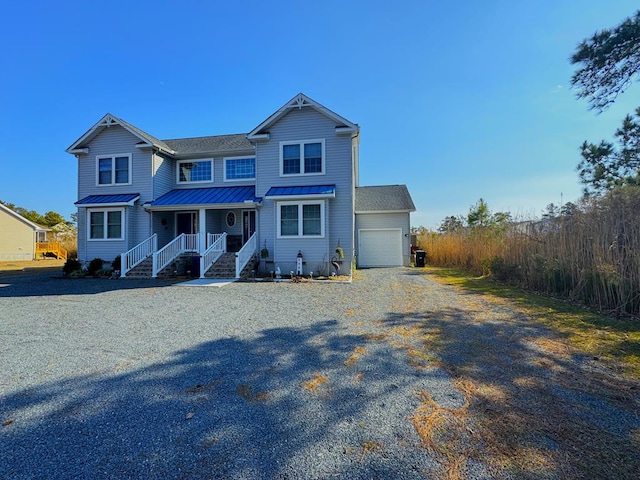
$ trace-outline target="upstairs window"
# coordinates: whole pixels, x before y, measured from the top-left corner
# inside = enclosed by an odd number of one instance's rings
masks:
[[[251,180],[255,179],[256,161],[255,157],[236,157],[232,158],[224,158],[224,181]]]
[[[308,140],[310,141],[288,142],[281,142],[281,155],[280,168],[281,176],[296,175],[313,175],[324,174],[325,157],[324,146],[324,140]]]
[[[177,162],[177,169],[178,173],[177,178],[177,183],[188,183],[209,182],[213,181],[213,159],[206,159],[204,160],[186,160]]]
[[[97,185],[131,184],[131,154],[122,155],[104,156],[97,156]]]

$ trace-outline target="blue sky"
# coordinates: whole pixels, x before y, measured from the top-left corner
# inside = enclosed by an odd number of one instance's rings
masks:
[[[631,88],[607,111],[597,116],[569,87],[573,67],[568,60],[579,41],[604,28],[615,26],[638,9],[637,0],[543,0],[518,3],[512,0],[440,2],[432,1],[232,1],[160,1],[58,2],[25,0],[4,5],[0,37],[2,68],[0,79],[0,199],[42,213],[53,209],[69,219],[77,199],[76,160],[64,150],[109,111],[160,139],[248,132],[300,91],[361,126],[360,185],[407,183],[417,208],[411,223],[436,228],[447,215],[465,214],[481,196],[493,211],[508,211],[519,217],[539,216],[547,204],[577,200],[581,191],[575,168],[580,159],[578,148],[583,141],[609,139],[625,115],[640,105],[638,85]]]

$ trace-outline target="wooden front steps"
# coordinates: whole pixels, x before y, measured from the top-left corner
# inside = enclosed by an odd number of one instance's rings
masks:
[[[60,242],[36,242],[35,255],[36,258],[45,257],[51,255],[55,255],[56,258],[60,260],[67,260],[68,253],[66,249],[64,248]]]

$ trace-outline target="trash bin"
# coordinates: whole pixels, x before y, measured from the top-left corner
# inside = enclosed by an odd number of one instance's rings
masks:
[[[425,267],[426,256],[426,252],[423,250],[416,250],[415,253],[415,267]]]
[[[200,275],[200,256],[192,256],[191,258],[190,273],[192,277],[199,277]]]

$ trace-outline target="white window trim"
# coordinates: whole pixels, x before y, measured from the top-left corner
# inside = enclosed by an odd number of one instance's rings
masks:
[[[226,157],[223,158],[223,182],[236,182],[251,181],[256,179],[257,163],[256,156],[251,155],[242,156]],[[233,160],[235,159],[254,159],[254,177],[245,178],[237,179],[227,179],[227,160]]]
[[[200,158],[198,159],[192,159],[178,160],[176,163],[176,184],[191,184],[206,183],[210,183],[214,182],[214,163],[213,158]],[[180,181],[180,165],[183,163],[195,163],[197,162],[210,162],[211,166],[211,180],[186,181]]]
[[[277,238],[282,239],[297,239],[302,238],[306,239],[317,238],[325,238],[325,200],[309,200],[307,201],[282,201],[276,203],[277,221]],[[303,235],[303,205],[317,205],[320,204],[320,209],[321,231],[320,235]],[[298,205],[298,235],[281,235],[281,205]]]
[[[283,141],[279,143],[279,173],[281,177],[311,176],[324,175],[326,174],[326,164],[325,143],[325,139],[308,139],[310,140],[290,141]],[[321,161],[322,167],[321,172],[305,173],[302,171],[304,168],[304,144],[321,143],[321,154],[322,156]],[[296,174],[284,174],[283,161],[283,147],[287,145],[300,145],[300,166],[301,172]]]
[[[94,242],[102,242],[123,241],[126,237],[125,226],[126,228],[125,214],[126,216],[125,208],[92,208],[87,210],[86,214],[87,230],[87,241]],[[121,238],[108,238],[106,237],[108,226],[108,213],[114,211],[121,211]],[[104,213],[104,231],[105,237],[101,238],[91,238],[91,213],[95,213],[100,212]]]
[[[125,185],[132,185],[132,153],[124,153],[123,154],[105,155],[97,155],[95,165],[95,183],[97,187],[109,187]],[[128,183],[115,183],[115,159],[119,157],[128,157]],[[106,159],[111,158],[112,162],[111,179],[111,183],[103,184],[99,184],[99,163],[100,159]]]

